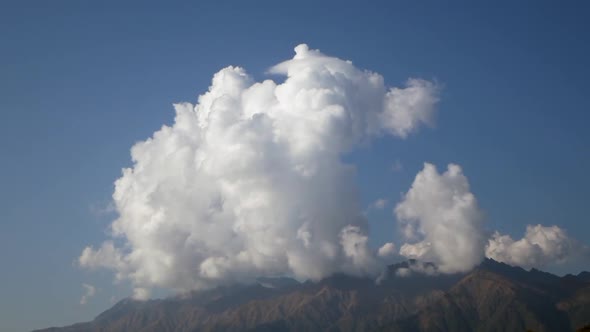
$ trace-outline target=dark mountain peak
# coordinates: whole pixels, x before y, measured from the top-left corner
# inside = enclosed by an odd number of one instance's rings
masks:
[[[514,273],[521,272],[525,272],[527,271],[522,268],[517,266],[514,266],[501,262],[495,260],[490,258],[485,258],[477,267],[477,268],[500,272],[510,272]]]
[[[159,299],[155,299],[144,301],[135,300],[131,298],[125,298],[116,303],[114,306],[98,315],[94,320],[98,322],[103,322],[116,320],[123,317],[131,311],[141,310],[143,308],[147,308],[160,301]]]
[[[329,277],[323,279],[316,283],[317,285],[322,286],[327,286],[338,289],[349,289],[369,287],[375,285],[375,279],[366,277],[353,276],[341,273],[336,273]]]
[[[524,287],[544,293],[545,295],[554,299],[565,298],[572,295],[582,288],[588,286],[588,281],[579,276],[569,275],[562,277],[534,268],[528,271],[520,267],[511,266],[507,264],[495,261],[487,258],[476,270],[484,270],[501,276],[520,287]]]
[[[483,270],[498,274],[515,281],[529,281],[533,280],[537,282],[557,282],[558,277],[549,273],[534,269],[528,271],[520,267],[511,265],[501,262],[496,261],[492,259],[486,258],[475,270]]]
[[[487,269],[475,269],[467,274],[451,287],[451,291],[454,290],[466,287],[471,287],[476,284],[481,293],[486,292],[492,285],[495,287],[514,288],[515,280],[503,274]]]
[[[585,271],[578,273],[577,277],[585,281],[590,282],[590,272],[586,271]]]

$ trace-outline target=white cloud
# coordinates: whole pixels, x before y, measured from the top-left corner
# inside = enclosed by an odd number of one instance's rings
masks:
[[[564,230],[557,226],[527,225],[524,237],[515,241],[508,235],[502,235],[496,231],[489,240],[486,249],[486,256],[498,261],[527,268],[541,268],[551,264],[561,264],[579,259],[588,259],[588,248],[582,245],[568,236]]]
[[[371,205],[372,208],[380,210],[384,209],[388,203],[388,200],[384,198],[379,198],[381,199],[378,199],[374,202]]]
[[[373,252],[368,248],[368,236],[361,230],[359,226],[350,226],[350,225],[343,228],[340,234],[340,243],[343,249],[344,254],[351,259],[352,266],[348,268],[344,266],[343,271],[352,274],[369,275],[373,275],[378,272],[378,265]]]
[[[109,239],[97,249],[86,247],[79,258],[79,265],[90,268],[104,267],[115,271],[118,278],[129,279],[135,285],[137,298],[146,298],[151,287],[158,286],[183,290],[208,287],[256,278],[262,275],[288,274],[303,279],[317,279],[338,271],[358,274],[373,273],[376,255],[367,248],[367,222],[362,215],[356,188],[354,167],[342,162],[341,156],[358,145],[385,133],[404,138],[424,124],[432,124],[438,91],[434,83],[411,78],[405,87],[387,89],[380,74],[357,69],[351,62],[327,56],[304,45],[298,45],[294,58],[271,68],[270,72],[287,75],[287,79],[280,85],[271,80],[255,83],[242,68],[228,67],[215,74],[208,92],[200,96],[195,106],[187,103],[175,105],[176,117],[172,126],[164,126],[145,141],[137,143],[131,150],[133,166],[125,169],[115,184],[114,200],[119,217],[111,224],[112,234],[122,245],[117,246]]]
[[[404,243],[400,248],[400,255],[401,255],[409,259],[428,259],[426,260],[434,259],[431,255],[432,247],[430,242],[422,241],[421,242],[413,243],[412,244],[408,243]]]
[[[412,270],[409,268],[398,268],[400,269],[396,270],[396,276],[401,277],[408,277],[412,274]]]
[[[446,172],[439,174],[435,166],[425,162],[424,169],[417,174],[411,188],[404,196],[401,202],[395,207],[395,213],[405,236],[411,243],[404,244],[400,249],[400,254],[407,257],[435,263],[441,272],[448,273],[466,271],[472,268],[482,260],[484,256],[485,237],[483,229],[482,216],[475,197],[471,192],[468,180],[463,174],[460,166],[450,163]]]
[[[380,119],[384,122],[386,126],[398,136],[404,138],[417,129],[420,125],[424,124],[432,126],[434,123],[434,106],[438,101],[437,94],[432,92],[437,90],[436,85],[431,82],[419,79],[409,79],[403,89],[393,88],[387,93],[385,102],[387,107],[393,111],[380,113]]]
[[[449,273],[467,271],[480,262],[484,256],[502,262],[527,268],[535,267],[541,268],[547,265],[590,260],[590,249],[568,236],[565,231],[557,226],[528,225],[524,237],[516,241],[509,236],[495,232],[489,237],[483,227],[482,215],[475,197],[470,190],[469,182],[458,165],[450,164],[446,172],[439,174],[434,165],[426,163],[423,170],[418,173],[410,189],[396,207],[395,212],[404,236],[409,242],[400,246],[400,255],[423,262],[434,262],[440,272]],[[414,268],[400,273],[407,275],[412,271],[420,271]]]
[[[89,284],[83,283],[82,286],[84,288],[85,292],[83,296],[81,297],[80,302],[81,305],[85,305],[90,298],[94,296],[96,292],[96,288],[93,286]]]
[[[150,296],[150,290],[145,288],[138,287],[133,289],[133,293],[132,297],[134,300],[143,301],[148,300]]]
[[[395,255],[396,253],[396,248],[394,243],[390,242],[388,242],[379,248],[378,252],[378,256],[381,257],[385,258],[386,257],[391,257]]]
[[[99,249],[95,249],[91,247],[86,247],[82,252],[78,259],[78,264],[83,267],[90,269],[105,268],[115,270],[117,280],[123,279],[128,271],[128,263],[125,261],[125,257],[119,249],[115,247],[112,241],[104,241]]]
[[[430,275],[438,275],[439,271],[437,267],[431,263],[425,263],[420,261],[408,260],[408,267],[397,268],[395,275],[399,277],[409,277],[414,273]]]

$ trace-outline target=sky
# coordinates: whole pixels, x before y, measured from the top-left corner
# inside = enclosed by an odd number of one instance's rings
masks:
[[[486,256],[529,267],[540,266],[554,273],[576,273],[589,267],[588,260],[574,259],[563,264],[552,263],[587,249],[590,227],[586,208],[590,190],[590,132],[586,129],[590,116],[590,85],[586,82],[590,72],[590,6],[582,1],[560,4],[538,1],[490,4],[421,2],[288,2],[174,2],[4,1],[0,4],[0,145],[1,149],[0,196],[0,331],[22,331],[89,320],[125,296],[159,295],[166,290],[213,286],[253,276],[262,271],[308,278],[306,266],[328,266],[326,273],[342,270],[355,274],[367,273],[388,254],[436,260],[445,274],[466,268],[455,263],[464,252],[448,250],[450,239],[482,253],[461,258],[461,262],[474,262]],[[288,184],[312,174],[309,180],[293,191],[300,194],[324,193],[323,200],[307,202],[285,191],[273,192],[272,207],[259,210],[286,217],[267,225],[276,237],[293,235],[292,250],[269,262],[251,256],[224,269],[218,261],[201,266],[202,277],[189,277],[179,264],[167,274],[160,274],[167,257],[154,264],[149,248],[168,254],[178,251],[160,247],[175,237],[162,238],[163,234],[199,235],[190,226],[201,226],[200,221],[184,222],[204,211],[171,204],[179,198],[191,200],[186,187],[167,187],[166,176],[175,177],[174,161],[160,153],[169,144],[202,153],[204,160],[220,161],[211,170],[190,175],[207,200],[224,191],[226,203],[245,215],[220,216],[220,224],[238,216],[248,227],[249,210],[257,205],[240,197],[250,187],[236,187],[233,197],[218,184],[248,177],[261,180],[254,185],[277,187],[267,166]],[[192,118],[175,120],[176,114],[188,114],[210,88],[214,74],[231,65],[243,68],[248,74],[230,70],[238,81],[219,82],[219,90],[255,91],[250,84],[272,79],[277,85],[248,98],[261,110],[260,123],[252,121],[240,136],[214,141],[236,124],[230,118],[220,128]],[[317,118],[287,118],[261,101],[265,94],[304,90],[310,86],[322,86],[331,94],[345,89],[348,119],[327,119],[327,126],[305,127]],[[194,242],[209,256],[195,257],[190,250],[181,252],[184,262],[205,261],[220,250],[233,255],[250,250],[256,229],[237,236],[235,248],[221,248],[215,243]],[[134,227],[143,221],[135,205],[148,212],[158,206],[170,207],[162,221],[168,226],[147,237]],[[239,143],[263,156],[225,162],[219,151]],[[161,201],[144,203],[140,194],[128,194],[123,183],[155,192]],[[292,211],[325,217],[328,222],[292,224]],[[205,140],[199,141],[189,133],[178,143],[175,134],[198,122]],[[319,263],[307,261],[316,243],[325,243],[320,252],[338,251]],[[295,99],[288,93],[275,104],[286,110],[316,99]],[[342,82],[315,70],[322,66],[343,71]],[[141,145],[164,125],[174,129],[154,140],[150,148]],[[322,111],[339,98],[329,95],[316,97]],[[115,243],[110,257],[99,250],[106,243]],[[200,112],[214,114],[214,107],[201,102]],[[283,133],[271,140],[266,124]],[[541,238],[549,241],[547,246],[526,247]],[[138,143],[137,149],[135,166],[129,150]],[[179,111],[172,104],[193,103]],[[420,79],[412,91],[409,78]],[[119,237],[113,238],[112,228],[119,229]],[[364,70],[380,74],[380,81]],[[403,126],[404,115],[413,121]],[[239,105],[242,115],[251,111]],[[125,176],[123,168],[135,169]]]

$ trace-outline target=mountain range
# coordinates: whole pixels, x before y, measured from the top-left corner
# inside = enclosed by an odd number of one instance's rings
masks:
[[[334,275],[317,282],[300,283],[290,278],[260,278],[256,284],[238,285],[193,292],[168,298],[143,301],[124,299],[99,315],[92,321],[59,328],[55,327],[36,331],[51,332],[198,331],[590,331],[590,271],[561,277],[535,269],[529,271],[487,259],[470,272],[450,275],[438,274],[435,266],[410,260],[390,266],[377,280],[343,275]]]

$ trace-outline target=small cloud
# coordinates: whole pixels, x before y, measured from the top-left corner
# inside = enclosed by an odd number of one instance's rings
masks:
[[[396,276],[401,277],[407,277],[411,275],[412,271],[411,269],[407,268],[399,268],[396,272]]]
[[[437,268],[433,264],[429,263],[424,263],[419,261],[415,261],[409,263],[408,267],[400,268],[396,270],[396,276],[401,277],[408,277],[415,273],[425,275],[433,276],[438,274]]]
[[[385,243],[382,247],[380,247],[378,251],[378,255],[381,257],[388,257],[392,256],[396,254],[396,248],[394,243],[390,242],[387,242],[389,243]]]
[[[114,246],[114,244],[111,240],[103,243],[101,247],[95,250],[93,247],[86,247],[78,259],[79,266],[91,269],[102,267],[111,268],[116,268],[123,265],[124,263],[120,250]]]
[[[384,198],[379,198],[381,199],[378,199],[374,202],[371,204],[371,208],[377,209],[381,210],[385,208],[388,202],[388,200]]]
[[[486,256],[498,261],[527,268],[542,268],[548,265],[579,261],[588,261],[590,248],[581,244],[567,234],[565,230],[557,226],[544,226],[539,224],[537,225],[527,225],[525,234],[523,238],[515,240],[510,236],[501,234],[496,231],[490,238],[486,247]]]
[[[400,160],[398,159],[397,158],[393,164],[392,163],[391,170],[393,172],[399,172],[403,170],[403,166]]]
[[[94,296],[96,292],[96,288],[92,285],[84,283],[83,282],[82,286],[85,290],[85,294],[81,297],[80,302],[81,305],[85,305],[90,298]]]
[[[103,203],[94,203],[90,204],[89,209],[90,213],[95,216],[98,217],[109,215],[115,212],[116,212],[116,207],[113,201],[109,201],[109,202],[105,204]]]
[[[150,295],[150,291],[148,289],[139,287],[138,288],[134,288],[132,298],[139,301],[143,301],[148,300]]]

